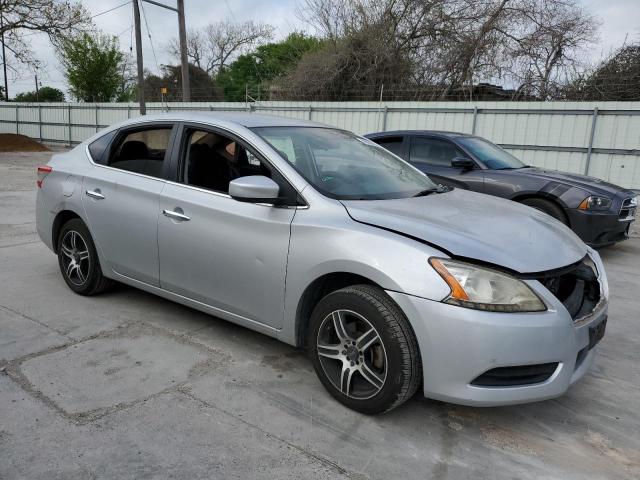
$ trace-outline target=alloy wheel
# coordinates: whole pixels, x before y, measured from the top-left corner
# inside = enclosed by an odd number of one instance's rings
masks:
[[[69,281],[75,285],[80,286],[86,282],[89,274],[89,251],[86,243],[80,234],[74,230],[69,230],[64,236],[61,242],[60,249],[63,255],[62,261],[63,265],[63,270]]]
[[[354,311],[346,310],[336,310],[325,317],[318,331],[316,346],[319,360],[324,372],[335,388],[348,397],[360,400],[364,400],[375,396],[384,386],[387,374],[387,357],[385,348],[379,333],[367,319]]]

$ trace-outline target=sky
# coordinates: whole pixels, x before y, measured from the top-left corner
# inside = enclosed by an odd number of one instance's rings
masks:
[[[276,39],[283,38],[293,31],[308,31],[309,27],[299,20],[295,9],[300,0],[185,0],[185,13],[187,28],[199,28],[209,23],[225,19],[236,21],[251,20],[276,26]],[[622,44],[627,36],[631,40],[640,40],[640,0],[579,0],[583,5],[602,22],[600,30],[600,42],[586,53],[594,62]],[[154,5],[142,2],[144,16],[142,21],[144,68],[156,73],[156,57],[158,65],[176,62],[164,50],[169,40],[178,35],[177,15],[173,12]],[[38,70],[39,84],[58,88],[66,92],[67,88],[63,73],[46,35],[37,34],[30,37],[30,42],[37,58],[44,66]],[[133,13],[131,3],[95,17],[94,22],[105,33],[118,36],[123,50],[135,49],[132,27]],[[34,72],[23,69],[18,76],[9,73],[9,91],[11,98],[17,93],[35,90]],[[93,16],[123,4],[127,0],[83,0],[82,2]],[[175,6],[175,0],[158,0],[166,4]],[[151,36],[150,42],[145,22],[145,16]]]

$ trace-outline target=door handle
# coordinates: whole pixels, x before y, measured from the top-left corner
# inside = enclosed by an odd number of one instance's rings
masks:
[[[189,221],[190,217],[180,212],[164,209],[163,212],[164,215],[170,218],[183,221]]]
[[[105,196],[101,194],[100,190],[98,189],[94,190],[86,190],[86,195],[92,198],[100,200],[105,198]]]

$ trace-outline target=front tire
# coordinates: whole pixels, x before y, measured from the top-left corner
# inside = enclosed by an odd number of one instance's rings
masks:
[[[310,322],[308,337],[309,351],[314,368],[320,380],[329,393],[347,407],[366,414],[376,414],[394,409],[413,396],[420,385],[422,377],[422,367],[416,339],[407,319],[399,308],[381,289],[368,285],[357,285],[344,288],[325,296],[314,309]]]
[[[75,218],[64,224],[59,233],[57,246],[59,266],[63,277],[68,286],[76,293],[87,296],[98,294],[106,290],[112,285],[112,281],[103,275],[94,243],[88,229],[82,220]]]
[[[566,216],[562,208],[555,203],[545,199],[537,198],[531,198],[520,201],[523,204],[529,206],[546,214],[552,217],[566,225],[568,224]]]

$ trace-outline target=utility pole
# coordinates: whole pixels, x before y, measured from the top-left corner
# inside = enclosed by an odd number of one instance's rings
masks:
[[[35,86],[36,98],[36,102],[39,102],[39,94],[38,79],[37,72],[35,75]]]
[[[181,54],[181,73],[183,97],[183,101],[187,102],[190,101],[190,85],[188,65],[186,33],[184,7],[184,0],[177,0],[177,8],[171,7],[154,0],[140,0],[178,13],[180,50]],[[136,5],[138,0],[134,0],[134,4]]]
[[[146,108],[144,86],[143,53],[142,55],[142,41],[140,16],[138,0],[133,0],[134,17],[136,44],[137,70],[138,78],[138,96],[140,108],[140,115],[146,115]]]
[[[9,100],[8,87],[7,71],[6,56],[5,50],[4,33],[4,27],[3,22],[2,15],[0,15],[0,39],[2,46],[2,56],[4,76],[4,88],[5,100],[7,101]]]
[[[181,59],[182,86],[183,94],[183,102],[190,102],[190,85],[188,63],[185,20],[184,7],[184,0],[177,0],[177,4],[179,29],[179,36]]]

